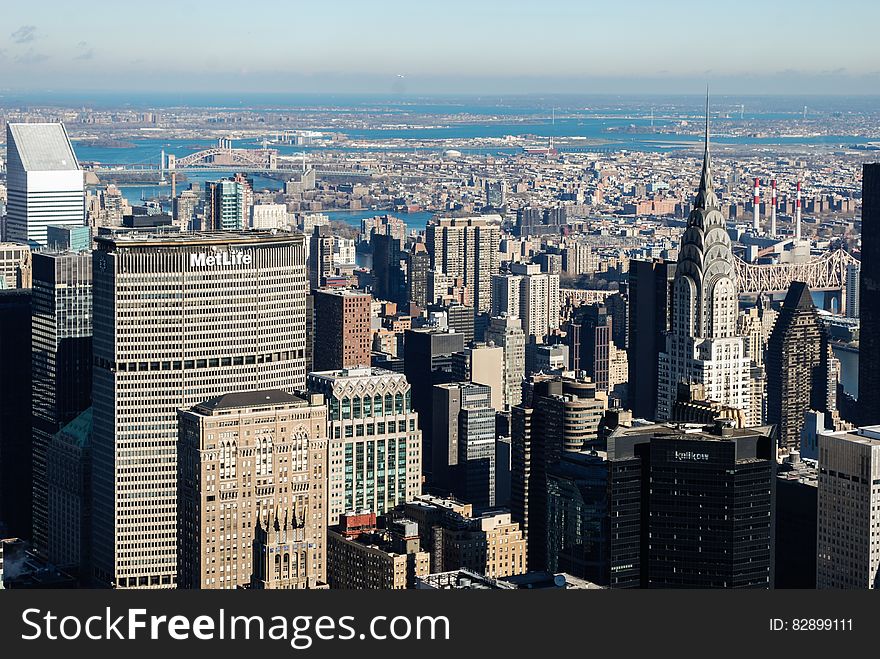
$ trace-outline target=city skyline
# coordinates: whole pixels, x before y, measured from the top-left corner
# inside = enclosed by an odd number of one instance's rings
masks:
[[[243,22],[225,18],[238,15],[238,5],[227,0],[212,3],[210,33],[201,36],[192,30],[205,16],[200,7],[158,1],[149,12],[103,0],[87,16],[55,1],[40,16],[24,5],[4,7],[5,29],[0,35],[0,62],[6,77],[1,93],[52,90],[202,92],[217,89],[217,75],[222,75],[224,90],[245,93],[263,92],[417,94],[436,93],[687,93],[711,81],[716,93],[783,93],[872,94],[880,81],[880,65],[871,55],[871,28],[880,18],[880,8],[851,0],[836,3],[831,22],[814,20],[817,13],[828,11],[826,3],[764,2],[749,0],[732,9],[688,0],[672,3],[636,2],[623,20],[618,7],[557,0],[545,4],[455,1],[416,9],[398,0],[385,0],[363,14],[352,1],[313,6],[270,2]],[[132,34],[160,34],[168,46],[148,55],[131,49]],[[837,26],[832,19],[856,13],[860,20]],[[835,29],[847,29],[846,41],[830,38]],[[719,47],[715,32],[723,25],[727,39]],[[593,29],[608,24],[614,29]]]

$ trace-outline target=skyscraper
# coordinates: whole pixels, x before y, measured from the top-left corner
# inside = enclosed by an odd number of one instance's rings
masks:
[[[406,255],[407,269],[407,299],[424,308],[427,304],[427,280],[430,267],[430,257],[423,243],[415,243]]]
[[[491,388],[481,384],[456,382],[434,386],[432,436],[434,443],[432,486],[446,490],[481,510],[495,505],[495,410],[491,405]]]
[[[226,179],[219,181],[206,183],[206,207],[205,212],[206,230],[215,231],[233,231],[247,228],[249,223],[249,207],[251,203],[252,192],[249,184],[244,177],[238,176],[233,180]]]
[[[860,425],[870,425],[880,423],[880,163],[863,165],[862,200],[862,251],[859,299],[860,334],[859,357],[859,389],[858,402],[861,418]]]
[[[529,545],[529,569],[547,569],[547,469],[561,458],[563,451],[581,451],[597,439],[598,429],[605,407],[604,399],[596,397],[596,389],[593,383],[557,376],[542,376],[533,378],[530,386],[531,394],[511,411],[511,510],[513,519],[521,524]]]
[[[492,279],[492,315],[500,315],[506,313],[520,317],[524,334],[528,340],[542,343],[548,334],[559,328],[560,307],[559,288],[559,274],[541,273],[539,265],[512,263],[510,275],[494,275]]]
[[[781,449],[797,450],[800,446],[801,432],[804,426],[804,414],[811,408],[812,394],[819,389],[819,368],[823,359],[822,329],[808,286],[802,282],[792,282],[769,339],[766,355],[767,401],[767,421],[778,427],[778,444]]]
[[[94,484],[94,567],[97,581],[119,587],[173,587],[177,577],[177,411],[224,394],[256,388],[300,391],[305,385],[305,279],[303,239],[301,235],[250,231],[177,235],[123,235],[98,237],[93,261],[94,283],[94,432],[93,436]]]
[[[92,411],[90,406],[51,438],[46,454],[46,479],[48,484],[47,501],[47,558],[50,563],[79,577],[81,585],[88,585],[91,576],[92,508],[91,473],[92,469],[91,444],[93,426]]]
[[[32,530],[32,481],[31,477],[32,447],[31,326],[31,304],[32,298],[30,289],[0,290],[0,362],[3,366],[3,373],[0,377],[0,519],[6,526],[8,535],[25,538],[30,537]]]
[[[405,286],[404,275],[401,266],[403,255],[402,248],[403,244],[401,240],[391,235],[373,233],[370,243],[372,247],[374,280],[374,293],[377,299],[399,302],[404,302]]]
[[[470,291],[470,299],[477,312],[489,311],[491,300],[491,276],[498,271],[500,260],[499,248],[500,238],[500,216],[494,215],[486,216],[457,218],[443,217],[434,218],[427,226],[426,235],[426,246],[431,258],[431,266],[434,271],[441,272],[448,277],[461,278],[464,286]]]
[[[33,546],[43,556],[48,555],[48,498],[47,451],[52,438],[63,427],[91,405],[92,383],[92,257],[90,252],[74,253],[36,252],[34,256],[32,335],[33,437],[32,441],[33,521]]]
[[[776,453],[772,426],[736,429],[719,424],[700,431],[684,430],[667,425],[658,425],[617,429],[608,438],[609,453],[631,453],[642,462],[641,542],[641,583],[643,588],[772,588],[774,576],[775,475]]]
[[[453,333],[427,328],[405,330],[405,357],[404,364],[406,380],[412,385],[412,402],[414,411],[418,413],[419,424],[423,435],[422,439],[423,453],[422,465],[426,475],[430,476],[432,469],[431,421],[432,399],[432,385],[453,381],[452,372],[453,354],[464,350],[464,336],[459,333]]]
[[[314,340],[313,370],[318,371],[336,370],[361,366],[369,366],[371,362],[372,333],[370,324],[372,295],[348,290],[326,290],[318,289],[313,292],[314,316]]]
[[[604,453],[592,451],[564,452],[559,461],[549,465],[547,472],[547,566],[550,573],[565,572],[610,588],[636,588],[640,586],[641,462],[633,455],[632,447],[621,446]]]
[[[308,254],[308,280],[309,290],[313,290],[324,286],[326,279],[333,271],[332,263],[333,253],[333,238],[329,225],[316,225],[309,237]]]
[[[667,335],[665,351],[659,355],[657,419],[671,419],[679,383],[698,383],[703,385],[708,399],[745,411],[749,410],[751,392],[750,379],[750,364],[744,339],[736,335],[738,292],[730,239],[714,188],[709,151],[708,104],[707,100],[704,158],[699,189],[681,241],[673,286],[670,331]]]
[[[629,406],[636,418],[654,419],[657,409],[657,368],[658,358],[665,345],[665,335],[668,330],[671,305],[671,292],[676,265],[669,262],[631,260],[630,264],[628,293],[629,298],[628,373],[628,386]]]
[[[874,589],[880,587],[880,488],[876,483],[880,478],[880,425],[853,430],[819,434],[818,530],[816,587],[820,589]]]
[[[277,523],[291,533],[283,547],[267,547],[273,569],[296,578],[288,587],[311,588],[326,581],[326,557],[327,409],[320,394],[306,400],[280,390],[232,392],[179,412],[178,588],[233,589],[249,584],[263,557],[254,555],[255,535],[260,524],[264,529]]]
[[[411,499],[421,492],[421,434],[417,422],[418,414],[412,409],[410,385],[403,375],[377,368],[362,368],[310,373],[308,377],[308,391],[325,395],[328,407],[329,483],[327,511],[329,521],[338,521],[345,512],[367,510],[381,515],[398,504]]]
[[[66,131],[62,123],[35,123],[19,124],[9,123],[7,127],[7,177],[8,197],[7,236],[10,240],[37,245],[47,245],[47,225],[82,226],[85,222],[85,200],[83,172],[79,166]]]
[[[518,317],[502,314],[501,316],[491,318],[486,334],[486,341],[502,347],[504,357],[503,376],[504,380],[503,403],[503,409],[508,410],[522,401],[522,382],[525,376],[525,338],[521,327],[521,323]]]

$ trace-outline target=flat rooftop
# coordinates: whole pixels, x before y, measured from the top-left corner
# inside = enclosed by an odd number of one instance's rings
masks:
[[[298,407],[307,406],[309,402],[299,397],[280,390],[272,390],[229,393],[209,400],[194,406],[193,409],[197,411],[206,411],[210,412],[231,409],[260,407],[266,405],[293,405]]]
[[[212,245],[268,243],[287,242],[304,242],[304,236],[297,232],[293,232],[270,230],[264,231],[258,230],[220,231],[212,232],[208,231],[171,233],[148,230],[140,231],[136,230],[117,234],[96,236],[95,240],[98,245],[110,248],[118,246],[133,247],[144,246],[148,247],[165,246]]]

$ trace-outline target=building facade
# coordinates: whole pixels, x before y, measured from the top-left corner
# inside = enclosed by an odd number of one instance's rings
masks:
[[[34,278],[32,300],[32,418],[33,548],[43,556],[48,556],[48,496],[47,451],[54,435],[91,405],[92,383],[93,280],[92,273],[92,257],[90,253],[66,253],[36,252],[34,256]]]
[[[0,242],[0,289],[29,289],[32,285],[32,260],[31,249],[28,245],[4,242]]]
[[[862,194],[862,228],[861,232],[862,250],[859,297],[860,338],[859,351],[859,388],[858,403],[861,417],[859,424],[864,425],[880,424],[880,163],[863,165]]]
[[[429,222],[426,232],[426,246],[431,258],[431,268],[453,278],[461,278],[463,284],[470,292],[470,298],[475,309],[481,313],[489,310],[491,302],[491,278],[498,270],[500,263],[500,215],[488,215],[475,217],[439,217]]]
[[[177,577],[177,411],[227,393],[256,388],[297,392],[305,388],[305,277],[303,236],[250,231],[187,234],[174,237],[154,235],[122,235],[98,238],[93,258],[95,312],[93,349],[95,360],[93,373],[94,437],[93,441],[95,518],[94,568],[97,582],[122,587],[174,587]]]
[[[371,313],[372,295],[348,290],[326,290],[318,289],[313,292],[314,317],[313,348],[313,370],[318,371],[336,370],[370,365],[372,344]]]
[[[329,484],[328,497],[328,521],[335,524],[345,512],[365,510],[381,514],[421,493],[421,432],[418,426],[418,414],[412,410],[410,386],[405,376],[378,368],[361,368],[309,373],[308,391],[325,395],[328,407]]]
[[[670,331],[666,337],[665,351],[658,357],[658,396],[656,417],[660,420],[670,420],[679,384],[699,383],[704,385],[707,399],[749,412],[751,400],[750,364],[744,339],[737,335],[738,290],[730,239],[720,205],[714,191],[709,150],[708,112],[707,108],[704,160],[699,188],[681,243],[672,289]]]
[[[823,330],[808,287],[804,282],[793,282],[786,297],[769,339],[765,363],[767,383],[767,421],[778,427],[778,442],[780,449],[791,450],[799,449],[805,413],[812,409],[813,395],[818,388],[819,369],[823,360]]]
[[[874,589],[880,587],[880,426],[870,426],[851,431],[819,433],[819,450],[816,585],[818,589]]]
[[[320,394],[308,401],[278,389],[226,394],[179,412],[178,493],[178,588],[233,589],[249,584],[264,556],[254,554],[257,527],[271,531],[275,525],[289,533],[282,547],[264,547],[271,555],[269,575],[276,570],[288,580],[288,588],[310,588],[326,582],[326,558],[325,554],[327,458],[326,417],[328,412]]]
[[[654,365],[658,363],[659,356],[665,346],[665,335],[668,330],[671,305],[671,291],[675,273],[675,263],[667,262],[631,260],[628,278],[629,312],[628,337],[628,390],[629,406],[636,418],[655,419],[657,408],[657,369]]]
[[[47,244],[47,225],[80,226],[85,225],[85,205],[84,174],[78,163],[65,128],[62,123],[31,123],[21,124],[9,123],[7,127],[7,238],[12,241],[43,246]]]
[[[517,316],[503,315],[490,318],[485,340],[503,348],[503,407],[498,409],[508,410],[514,406],[520,404],[522,397],[522,383],[525,377],[525,336],[521,327],[521,321]]]

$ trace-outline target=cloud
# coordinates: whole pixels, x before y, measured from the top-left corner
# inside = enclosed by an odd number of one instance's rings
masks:
[[[36,37],[36,26],[32,25],[23,25],[13,32],[10,35],[14,43],[21,44],[32,42]]]
[[[28,51],[15,57],[14,61],[18,64],[22,64],[27,65],[40,63],[49,59],[49,56],[43,53],[36,52],[32,49],[28,49]]]

